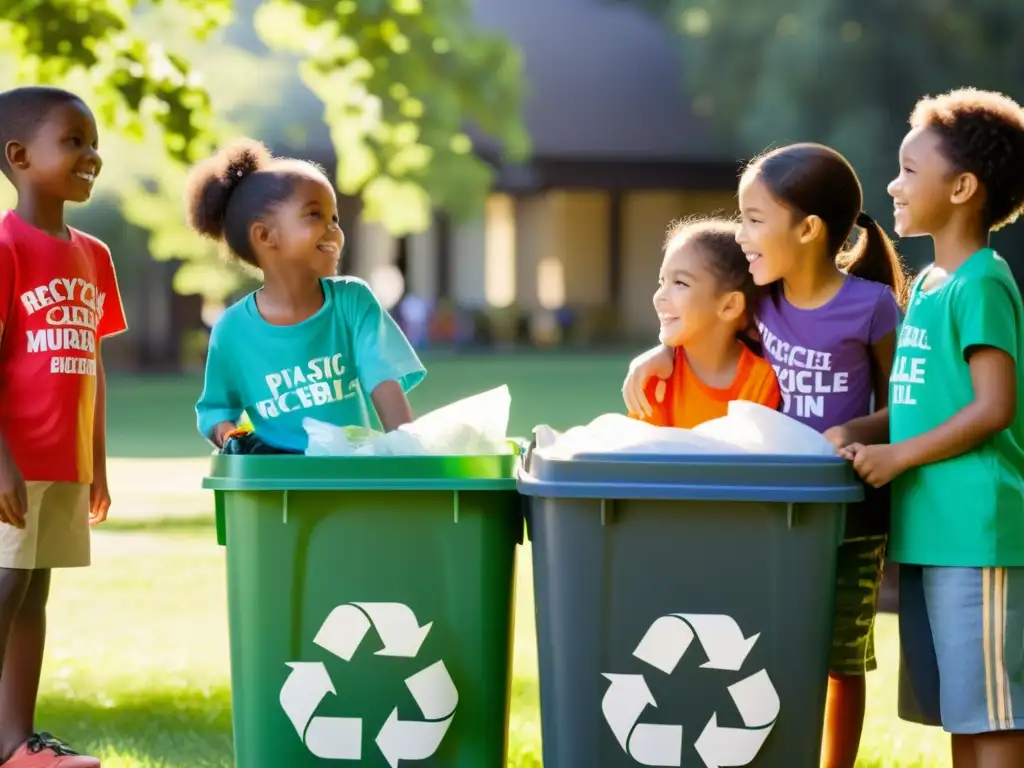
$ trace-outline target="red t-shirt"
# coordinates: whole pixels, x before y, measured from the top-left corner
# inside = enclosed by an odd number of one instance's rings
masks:
[[[110,251],[101,241],[69,227],[71,241],[62,240],[33,227],[12,212],[0,214],[0,430],[23,476],[29,481],[76,482],[91,483],[93,472],[93,438],[96,385],[96,364],[101,339],[122,332],[127,328]]]

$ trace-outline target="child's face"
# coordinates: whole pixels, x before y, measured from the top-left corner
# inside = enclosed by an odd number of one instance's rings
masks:
[[[660,322],[659,341],[669,346],[685,346],[691,341],[724,322],[736,322],[744,310],[742,294],[738,292],[721,292],[715,275],[705,266],[707,257],[698,246],[685,242],[680,245],[670,247],[666,253],[659,277],[659,287],[652,300]]]
[[[35,194],[66,202],[85,202],[90,198],[94,182],[101,169],[102,163],[98,150],[98,130],[92,112],[80,101],[71,101],[54,106],[29,141],[14,151],[14,167],[18,189],[31,189]]]
[[[329,277],[336,274],[344,241],[344,236],[339,224],[336,195],[329,182],[318,173],[311,172],[297,180],[291,197],[276,208],[271,222],[276,255],[291,267],[299,267],[320,277]]]
[[[926,235],[940,230],[949,220],[953,206],[951,199],[954,193],[956,175],[942,151],[940,137],[935,131],[925,128],[914,128],[904,138],[899,151],[900,173],[888,186],[888,191],[894,202],[894,231],[901,237],[912,237]]]
[[[737,241],[747,255],[749,269],[755,284],[762,286],[771,284],[791,273],[797,268],[800,249],[799,225],[790,209],[776,200],[757,173],[744,177],[739,189],[739,203],[741,214],[741,225],[736,237]]]

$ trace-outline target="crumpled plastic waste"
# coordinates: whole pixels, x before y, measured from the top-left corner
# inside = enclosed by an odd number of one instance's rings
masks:
[[[821,433],[789,416],[754,402],[737,400],[729,403],[727,415],[698,425],[693,431],[705,437],[721,440],[751,453],[782,455],[811,455],[836,456],[836,450]]]
[[[756,403],[745,401],[731,401],[726,416],[703,423],[692,429],[658,427],[618,414],[605,414],[584,425],[559,433],[546,424],[534,429],[534,452],[544,458],[565,460],[588,454],[624,453],[628,454],[715,455],[737,454],[810,455],[835,456],[835,449],[820,433],[788,416]]]
[[[563,433],[559,433],[546,425],[541,425],[534,429],[534,453],[545,458],[567,460],[584,454],[630,453],[635,454],[716,454],[743,453],[741,449],[721,440],[702,436],[692,430],[653,426],[619,414],[603,414],[586,425],[574,427]]]
[[[403,456],[418,455],[453,456],[510,454],[515,450],[507,435],[511,398],[507,385],[498,387],[449,404],[428,413],[390,432],[385,433],[361,427],[340,427],[309,418],[302,422],[308,438],[307,456]]]

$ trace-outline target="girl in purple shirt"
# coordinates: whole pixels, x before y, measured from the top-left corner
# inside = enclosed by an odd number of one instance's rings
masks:
[[[862,188],[852,167],[840,153],[819,144],[798,144],[777,149],[753,161],[743,173],[738,191],[742,223],[736,239],[745,251],[755,284],[771,287],[755,311],[765,358],[775,367],[783,397],[782,412],[822,432],[838,449],[866,437],[875,442],[888,442],[887,396],[897,328],[906,292],[906,280],[899,257],[882,228],[862,211]],[[836,609],[821,768],[854,768],[866,706],[865,673],[877,667],[872,637],[888,529],[887,491],[868,490],[868,500],[848,511],[846,535],[838,553]],[[644,392],[648,379],[672,375],[672,352],[659,346],[634,359],[622,391],[630,412],[646,413],[651,409]],[[846,245],[855,225],[861,230],[854,245]]]

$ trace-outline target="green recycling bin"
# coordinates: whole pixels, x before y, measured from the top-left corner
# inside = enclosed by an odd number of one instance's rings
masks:
[[[505,766],[510,697],[516,557],[524,526],[514,479],[517,456],[449,457],[381,457],[215,456],[203,487],[214,491],[218,540],[226,548],[235,761],[239,768],[300,768],[331,765],[479,768]]]

